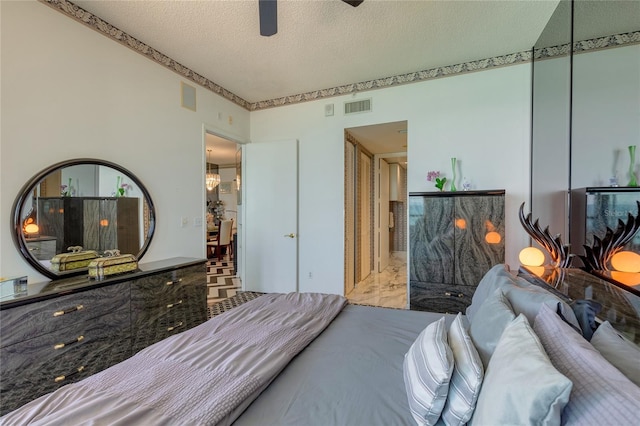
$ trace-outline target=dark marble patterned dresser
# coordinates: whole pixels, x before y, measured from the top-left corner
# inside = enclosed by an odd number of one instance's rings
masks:
[[[114,365],[153,343],[202,323],[207,319],[205,259],[174,258],[168,260],[141,264],[138,271],[98,281],[82,276],[29,285],[26,293],[0,300],[0,416],[40,396],[68,383],[74,382]]]
[[[504,263],[504,220],[505,190],[492,190],[485,191],[409,193],[410,287],[410,309],[449,313],[464,312],[470,301],[477,285],[485,273],[495,264]]]

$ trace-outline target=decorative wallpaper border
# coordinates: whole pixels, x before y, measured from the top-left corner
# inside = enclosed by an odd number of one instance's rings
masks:
[[[574,42],[573,45],[573,53],[578,54],[582,53],[627,45],[640,43],[640,31],[635,31],[627,33],[611,35],[597,38]],[[534,50],[534,59],[546,59],[558,56],[565,56],[569,54],[569,43],[553,46]]]
[[[176,61],[82,8],[67,0],[38,0],[71,18],[99,32],[105,36],[131,49],[193,82],[250,111],[254,111],[365,91],[384,88],[484,70],[532,61],[531,50],[452,65],[360,82],[267,100],[251,103]],[[622,46],[628,44],[640,43],[640,31],[608,36],[574,43],[574,52],[582,53],[588,51]],[[568,54],[568,44],[535,50],[535,59],[549,58]]]

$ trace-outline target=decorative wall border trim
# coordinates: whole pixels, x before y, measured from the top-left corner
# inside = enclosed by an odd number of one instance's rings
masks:
[[[440,78],[528,62],[532,61],[532,51],[530,50],[479,60],[360,82],[267,100],[251,103],[183,65],[82,8],[67,0],[38,0],[71,18],[97,31],[105,36],[171,70],[191,81],[250,111],[254,111],[361,92]],[[579,53],[632,44],[640,43],[640,31],[607,36],[574,43],[574,52]],[[568,44],[535,50],[535,59],[549,58],[568,54]]]
[[[425,70],[344,85],[332,88],[324,89],[253,103],[252,110],[257,110],[287,105],[330,97],[343,95],[370,90],[379,89],[455,75],[483,70],[531,61],[531,51],[524,51],[496,57]]]
[[[623,46],[636,44],[640,43],[640,31],[612,35],[591,39],[574,42],[573,47],[573,54],[579,54],[594,51]],[[565,56],[569,54],[569,43],[560,45],[547,47],[534,50],[534,59],[546,59],[561,56]]]

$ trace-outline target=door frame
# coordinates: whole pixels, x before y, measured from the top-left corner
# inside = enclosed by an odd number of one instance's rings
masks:
[[[245,219],[245,191],[241,191],[241,195],[242,203],[237,206],[238,213],[236,226],[237,232],[237,246],[236,250],[237,274],[241,281],[243,291],[244,287],[245,265],[244,266],[245,253],[245,237],[242,231],[242,223]],[[201,132],[201,151],[202,155],[201,166],[201,176],[205,177],[207,161],[206,148],[206,137],[207,133],[227,140],[236,143],[237,148],[241,148],[250,141],[242,139],[235,135],[233,135],[213,125],[206,123],[202,123]],[[205,179],[201,179],[202,193],[201,203],[203,215],[202,238],[202,254],[204,259],[207,259],[206,247],[207,239],[206,221],[207,205]],[[243,182],[245,172],[244,161],[241,157],[241,182]]]

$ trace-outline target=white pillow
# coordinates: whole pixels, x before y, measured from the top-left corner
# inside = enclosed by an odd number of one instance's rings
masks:
[[[635,384],[640,387],[640,348],[620,335],[611,325],[607,320],[596,329],[591,340],[591,344],[599,351],[601,355]]]
[[[445,316],[430,324],[421,332],[409,349],[405,357],[403,367],[404,380],[410,409],[413,417],[419,425],[434,425],[439,419],[446,400],[454,362],[452,352],[447,343]]]
[[[548,306],[543,305],[534,323],[534,328],[554,366],[574,383],[570,399],[564,410],[562,417],[563,424],[572,425],[592,424],[597,425],[628,425],[637,424],[640,411],[640,389],[611,364],[586,340],[566,323]]]
[[[472,419],[472,424],[485,425],[560,425],[562,410],[569,400],[572,384],[570,380],[555,369],[551,363],[540,341],[531,328],[525,316],[521,313],[504,331],[490,361]]]
[[[492,354],[505,328],[515,317],[509,302],[503,293],[502,289],[498,288],[493,294],[486,298],[475,314],[470,326],[469,332],[472,340],[479,354],[485,368],[487,367]]]
[[[449,345],[452,350],[455,364],[449,387],[447,399],[441,417],[447,426],[461,426],[467,423],[473,414],[484,375],[484,369],[478,353],[462,321],[462,314],[458,313],[450,327],[448,335]]]

